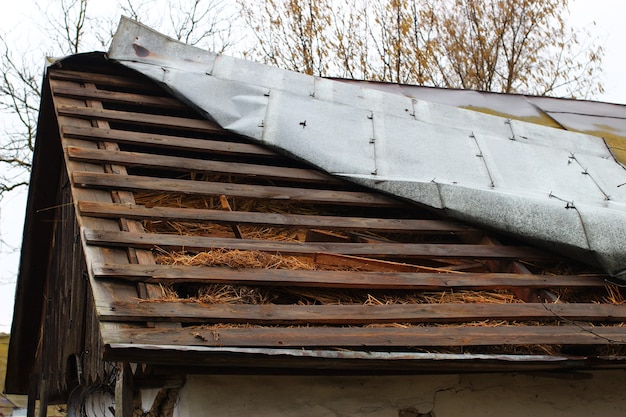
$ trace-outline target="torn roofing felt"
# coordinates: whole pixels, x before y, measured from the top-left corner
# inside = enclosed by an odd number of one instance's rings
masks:
[[[445,212],[452,217],[513,235],[601,266],[611,275],[626,279],[626,171],[601,138],[431,102],[370,88],[367,83],[348,83],[305,75],[205,51],[173,40],[123,17],[107,56],[155,80],[224,128],[246,136],[310,163],[336,176]]]

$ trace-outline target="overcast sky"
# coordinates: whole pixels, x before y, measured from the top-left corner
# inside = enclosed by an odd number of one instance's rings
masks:
[[[586,28],[599,38],[605,49],[603,78],[605,93],[595,99],[602,101],[626,104],[626,84],[623,79],[626,69],[626,57],[624,45],[626,38],[626,26],[624,22],[626,7],[624,0],[570,0],[571,15],[569,21],[572,26]],[[18,193],[10,193],[0,203],[0,332],[10,332],[18,261],[25,207],[26,189]],[[33,7],[33,0],[22,0],[18,1],[4,1],[0,18],[0,34],[9,31],[23,33],[30,46],[37,45],[37,39],[28,39],[28,34],[36,32],[29,30],[34,22],[29,17],[36,13]],[[90,0],[89,6],[92,11],[96,10],[111,14],[111,5],[115,3],[110,0]],[[56,0],[49,0],[50,5]]]

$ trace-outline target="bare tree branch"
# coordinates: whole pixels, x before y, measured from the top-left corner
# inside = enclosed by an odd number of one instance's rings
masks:
[[[0,110],[4,113],[11,116],[12,124],[4,126],[1,139],[0,154],[0,195],[24,185],[26,181],[18,178],[26,178],[31,167],[31,155],[34,145],[38,109],[40,97],[39,76],[32,70],[33,66],[22,57],[21,61],[16,61],[12,54],[5,36],[0,36],[0,44],[2,59],[0,70],[2,74],[0,82]]]
[[[89,15],[88,0],[60,0],[53,2],[37,2],[44,23],[38,28],[44,33],[41,37],[44,41],[35,52],[13,49],[17,42],[6,34],[0,34],[0,111],[5,117],[0,137],[0,199],[6,193],[26,185],[31,167],[40,98],[40,84],[45,56],[52,54],[59,56],[78,53],[94,44],[107,48],[117,22],[112,18]],[[232,34],[235,9],[225,0],[126,0],[117,6],[124,13],[137,20],[143,19],[163,31],[175,34],[177,38],[191,44],[207,46],[221,53],[232,44]],[[169,21],[163,21],[164,10],[168,11]],[[29,60],[29,56],[37,57]]]
[[[365,57],[365,64],[359,66],[369,78],[384,81],[512,93],[545,94],[586,97],[603,91],[598,76],[601,70],[602,49],[593,42],[579,43],[573,34],[589,40],[588,32],[573,31],[565,24],[568,0],[383,0],[379,1],[355,0],[346,11],[332,2],[317,2],[314,10],[306,0],[238,0],[242,10],[241,14],[257,42],[248,55],[280,67],[323,76],[354,76],[354,57]],[[322,31],[313,30],[314,17],[327,25]],[[345,22],[351,22],[355,30],[350,34],[346,33]],[[363,4],[360,21],[352,14]],[[321,46],[325,48],[319,53],[315,52]]]

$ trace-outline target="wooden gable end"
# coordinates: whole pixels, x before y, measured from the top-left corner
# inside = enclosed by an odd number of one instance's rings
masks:
[[[444,216],[340,180],[221,129],[139,75],[100,60],[95,67],[51,68],[48,76],[91,290],[102,343],[102,359],[144,363],[228,372],[251,372],[286,368],[391,372],[442,370],[485,370],[569,368],[622,366],[626,341],[626,310],[620,289],[603,274],[539,249],[450,220]]]

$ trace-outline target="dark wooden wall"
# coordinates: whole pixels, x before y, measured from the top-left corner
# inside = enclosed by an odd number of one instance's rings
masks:
[[[56,211],[53,240],[50,255],[48,271],[46,275],[44,321],[38,353],[39,363],[39,381],[45,381],[48,387],[50,400],[58,399],[64,402],[71,389],[79,383],[94,383],[104,377],[104,365],[101,359],[101,340],[96,317],[92,293],[89,286],[85,259],[80,240],[80,233],[72,201],[71,191],[66,171],[62,169],[58,193],[58,206],[53,209]]]

